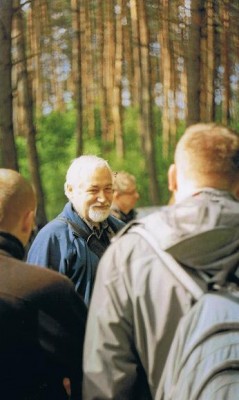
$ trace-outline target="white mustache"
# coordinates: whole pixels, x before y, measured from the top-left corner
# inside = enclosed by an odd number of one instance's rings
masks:
[[[101,204],[102,203],[98,204],[100,203],[96,203],[90,206],[92,207],[96,207],[100,208],[105,207],[110,207],[110,204],[109,203]]]

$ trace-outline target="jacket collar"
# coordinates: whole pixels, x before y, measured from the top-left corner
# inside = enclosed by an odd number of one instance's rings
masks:
[[[0,249],[1,253],[2,251],[7,253],[11,255],[11,256],[20,260],[23,260],[25,252],[24,248],[21,242],[14,236],[8,233],[4,232],[0,232]]]

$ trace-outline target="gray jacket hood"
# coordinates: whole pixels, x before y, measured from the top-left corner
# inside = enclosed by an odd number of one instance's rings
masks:
[[[151,231],[162,249],[166,250],[176,258],[179,263],[194,269],[204,270],[214,275],[217,272],[235,269],[239,262],[239,202],[231,195],[227,192],[209,188],[205,188],[181,202],[174,205],[164,207],[158,212],[141,219],[147,230]]]

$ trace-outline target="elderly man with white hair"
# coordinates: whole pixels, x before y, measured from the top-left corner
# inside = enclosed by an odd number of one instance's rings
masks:
[[[99,157],[92,155],[84,155],[73,160],[66,174],[65,193],[69,201],[65,206],[62,212],[53,220],[40,230],[30,248],[28,255],[28,262],[50,268],[59,272],[69,277],[75,285],[76,290],[84,299],[87,306],[89,303],[97,267],[100,258],[110,243],[111,237],[125,225],[122,222],[110,215],[110,210],[113,194],[113,173],[107,161]]]

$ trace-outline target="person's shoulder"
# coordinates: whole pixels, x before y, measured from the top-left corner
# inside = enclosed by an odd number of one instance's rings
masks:
[[[150,232],[157,239],[160,244],[164,235],[163,232],[166,225],[167,227],[169,215],[168,217],[167,213],[171,211],[167,209],[172,206],[164,206],[160,210],[146,216],[138,220],[137,219],[133,220],[126,224],[124,226],[112,239],[112,244],[115,244],[114,250],[120,249],[122,251],[129,253],[133,252],[137,253],[137,252],[141,253],[143,248],[145,251],[145,247],[142,243],[146,241],[139,234],[135,228],[140,227]]]
[[[87,313],[87,309],[81,296],[75,291],[75,287],[69,278],[55,271],[43,268],[36,265],[28,264],[20,261],[21,265],[18,264],[18,271],[21,270],[21,275],[15,274],[15,282],[11,288],[8,288],[9,294],[15,296],[20,302],[21,298],[26,304],[31,304],[35,307],[40,307],[42,312],[55,316],[59,319],[71,320],[74,314],[76,318],[76,322],[83,323],[86,319]]]
[[[56,217],[50,221],[38,231],[35,237],[35,239],[37,238],[38,240],[43,239],[44,241],[48,238],[55,236],[60,236],[64,235],[69,231],[69,227],[66,220],[65,219],[60,217],[61,216]]]
[[[11,276],[11,280],[6,278],[5,271],[0,269],[0,292],[2,287],[4,287],[4,293],[9,293],[10,296],[15,296],[20,299],[30,300],[35,299],[40,299],[44,295],[47,301],[55,296],[61,297],[66,299],[69,296],[74,298],[75,289],[73,283],[67,277],[52,270],[28,263],[24,261],[9,257],[7,263],[8,276]]]
[[[113,228],[114,228],[115,226],[116,230],[121,230],[125,225],[125,223],[119,219],[112,215],[109,215],[108,220],[109,225]]]
[[[119,220],[121,219],[121,215],[120,210],[116,207],[111,207],[110,214],[112,216],[115,218],[117,218]]]
[[[59,284],[65,286],[65,287],[74,288],[74,287],[70,279],[63,275],[55,271],[50,269],[44,268],[38,265],[29,263],[23,261],[19,261],[19,268],[21,271],[21,275],[26,274],[28,277],[29,283],[32,278],[33,281],[38,280],[43,284],[49,285],[52,284]]]

